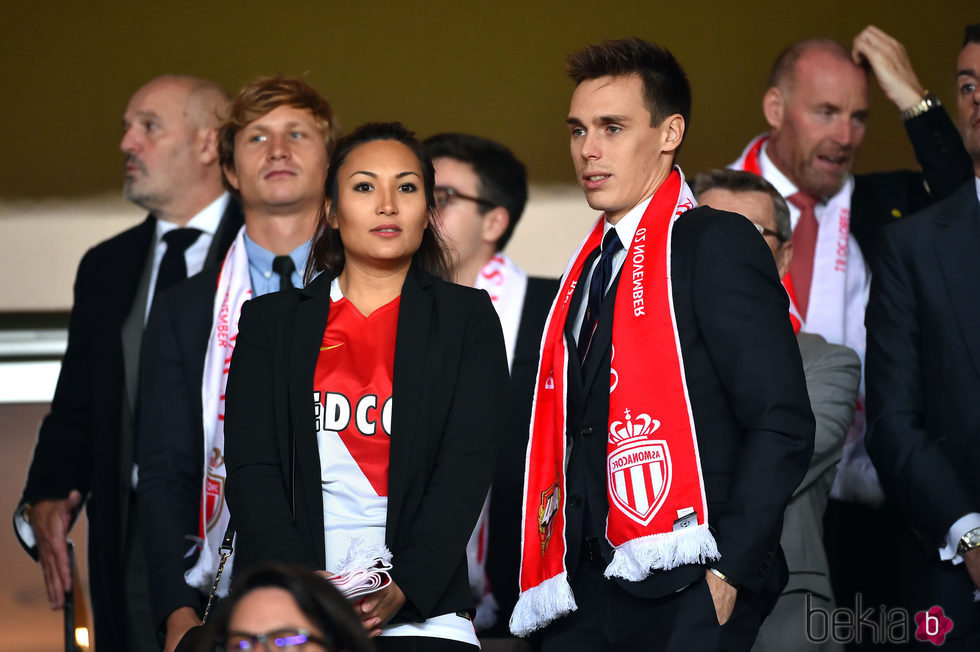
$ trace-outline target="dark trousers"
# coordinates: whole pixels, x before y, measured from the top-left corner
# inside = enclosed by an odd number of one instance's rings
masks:
[[[162,647],[162,643],[158,636],[158,632],[152,617],[149,598],[148,569],[141,535],[140,522],[141,517],[136,501],[136,493],[131,491],[128,511],[125,556],[125,584],[124,588],[126,599],[126,638],[129,652],[158,652]]]
[[[856,503],[829,499],[824,517],[824,540],[834,597],[838,607],[855,610],[857,595],[861,595],[862,605],[890,608],[900,606],[900,549],[898,545],[880,545],[881,533],[894,534],[904,527],[901,517],[887,504],[877,509]],[[868,642],[856,643],[846,645],[849,652],[864,650],[874,651],[880,647]]]
[[[603,565],[583,563],[575,574],[571,586],[579,609],[547,626],[542,633],[542,652],[568,651],[599,652],[606,650],[646,652],[662,651],[667,652],[710,652],[721,649],[720,628],[706,581],[700,580],[676,593],[659,598],[641,598],[634,596],[603,576]]]

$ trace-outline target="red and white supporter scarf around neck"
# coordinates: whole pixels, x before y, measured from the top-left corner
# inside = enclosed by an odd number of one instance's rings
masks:
[[[853,293],[852,286],[862,285],[866,278],[863,259],[850,231],[850,204],[854,186],[853,177],[848,177],[841,189],[827,200],[821,214],[814,258],[814,266],[809,298],[809,307],[803,330],[820,334],[831,342],[855,348],[863,359],[864,342],[863,319],[863,304],[858,315],[849,315],[848,297]],[[763,176],[760,160],[768,135],[764,134],[753,139],[730,167]],[[782,280],[791,297],[792,312],[799,314],[792,289],[791,275],[787,273]]]
[[[207,594],[217,571],[218,549],[229,521],[229,514],[224,498],[226,471],[224,459],[224,425],[225,391],[230,363],[238,332],[238,324],[242,306],[252,295],[249,266],[242,227],[227,253],[222,265],[215,296],[213,318],[203,370],[202,395],[205,469],[203,479],[199,529],[201,551],[193,567],[185,572],[185,582]],[[219,596],[227,595],[234,559],[233,555],[226,564],[218,589]]]
[[[718,548],[709,529],[697,441],[674,314],[670,270],[672,229],[676,219],[696,204],[679,168],[675,168],[650,201],[640,221],[628,251],[614,305],[607,450],[607,497],[609,509],[605,536],[616,551],[604,574],[638,582],[652,571],[719,558]],[[564,529],[567,396],[565,382],[568,373],[579,373],[576,360],[569,371],[569,353],[563,333],[572,297],[590,253],[601,244],[604,221],[601,217],[571,260],[546,325],[536,383],[525,482],[520,583],[521,593],[510,622],[511,632],[522,637],[577,608],[565,567],[566,542]]]
[[[489,295],[502,326],[509,368],[513,363],[513,359],[523,306],[528,284],[527,274],[507,256],[499,251],[483,266],[478,274],[474,287],[485,290]]]
[[[827,200],[821,212],[815,252],[808,312],[805,316],[804,331],[822,335],[828,342],[847,346],[855,351],[864,364],[866,335],[864,314],[869,284],[869,276],[865,261],[849,227],[854,180],[850,175],[840,190]],[[836,499],[878,507],[884,500],[884,494],[864,444],[865,425],[863,374],[855,416],[845,441],[842,456],[830,495]],[[752,140],[730,167],[765,176],[762,169],[763,151],[768,136],[764,133]],[[796,309],[790,273],[782,279],[790,295],[793,313],[800,314]]]

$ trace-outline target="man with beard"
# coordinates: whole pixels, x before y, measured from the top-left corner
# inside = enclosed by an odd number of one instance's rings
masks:
[[[855,349],[863,363],[865,347],[864,312],[877,229],[949,195],[969,177],[970,165],[955,128],[936,97],[922,89],[902,44],[871,25],[856,37],[851,49],[829,39],[813,39],[792,44],[775,60],[762,106],[771,131],[753,140],[732,167],[762,174],[790,204],[794,253],[785,284],[805,331],[820,334],[830,342]],[[838,601],[842,606],[852,605],[856,592],[864,593],[865,603],[886,604],[895,597],[894,561],[877,554],[870,564],[853,556],[854,545],[869,547],[880,532],[894,526],[895,518],[882,508],[884,498],[874,470],[864,448],[865,413],[862,388],[827,511],[827,548]],[[899,109],[923,172],[903,171],[852,176],[851,167],[864,136],[868,111],[868,67],[885,94]]]
[[[68,343],[50,412],[42,422],[26,485],[13,522],[20,542],[41,564],[50,605],[61,609],[72,584],[65,538],[84,501],[89,522],[89,573],[95,623],[95,639],[101,650],[159,650],[152,628],[145,558],[139,535],[140,512],[136,509],[137,469],[134,464],[134,418],[137,399],[137,370],[144,324],[153,298],[185,277],[220,262],[242,221],[239,205],[223,191],[217,145],[218,112],[228,100],[223,90],[212,82],[191,77],[166,75],[153,80],[134,93],[124,115],[121,148],[126,155],[124,196],[150,213],[145,221],[86,252],[76,277]]]

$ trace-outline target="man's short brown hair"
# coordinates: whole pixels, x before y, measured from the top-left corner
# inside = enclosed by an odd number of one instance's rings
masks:
[[[252,122],[281,106],[310,110],[322,134],[328,159],[342,133],[330,105],[312,86],[300,79],[277,76],[260,78],[244,86],[233,99],[218,133],[219,160],[223,171],[227,168],[234,169],[235,139],[238,132]],[[237,193],[228,183],[227,178],[223,177],[226,188]]]
[[[669,115],[680,114],[686,125],[690,126],[691,102],[691,90],[687,77],[674,55],[667,49],[638,37],[606,41],[592,45],[568,55],[566,70],[568,75],[576,84],[606,76],[616,77],[634,75],[639,76],[643,84],[644,102],[651,115],[651,126],[660,126]]]

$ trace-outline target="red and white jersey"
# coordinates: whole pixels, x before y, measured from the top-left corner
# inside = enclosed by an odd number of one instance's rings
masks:
[[[356,537],[368,545],[384,543],[387,506],[394,352],[400,298],[396,298],[366,317],[344,297],[332,302],[314,374],[314,397],[322,481],[327,570],[335,570],[348,552],[350,541]]]
[[[326,570],[335,571],[347,554],[353,540],[357,539],[362,547],[384,543],[388,493],[389,456],[391,435],[393,369],[400,296],[366,316],[343,296],[335,279],[331,289],[331,305],[314,375],[314,403],[317,427],[323,497]],[[381,636],[433,636],[479,645],[472,622],[455,614],[443,614],[421,622],[385,626]],[[391,562],[396,568],[399,560],[395,555]]]

